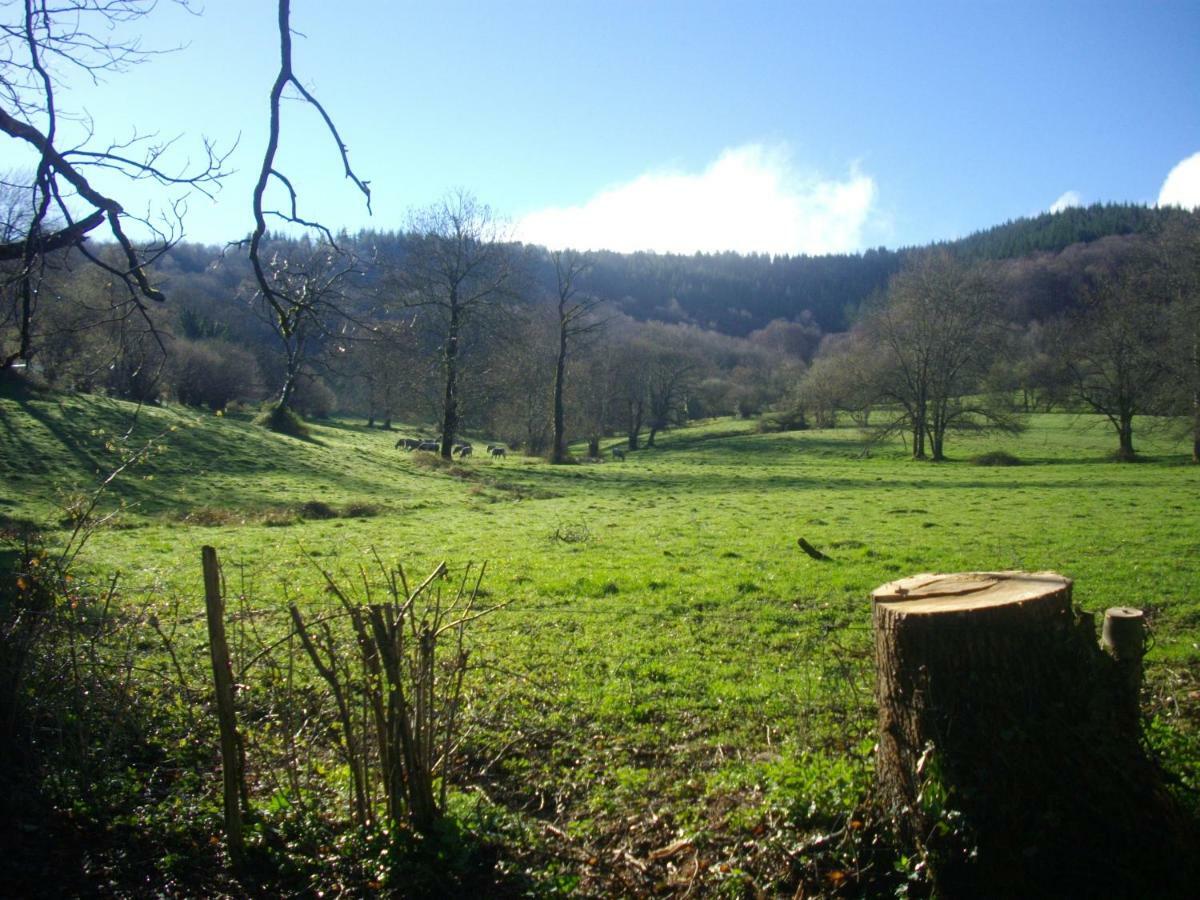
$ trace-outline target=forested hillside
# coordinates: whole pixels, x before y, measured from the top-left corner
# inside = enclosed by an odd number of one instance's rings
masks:
[[[792,256],[742,255],[734,253],[687,255],[595,252],[587,288],[635,320],[686,323],[733,336],[745,336],[777,319],[812,321],[825,333],[845,331],[867,298],[884,288],[917,248],[887,249],[882,247],[855,254]],[[1088,244],[1106,238],[1148,233],[1181,214],[1179,210],[1127,204],[1094,204],[1012,221],[939,246],[972,261],[1001,261],[1042,254],[1056,254],[1075,244]],[[227,288],[202,277],[220,255],[222,249],[184,243],[170,252],[169,262],[183,276],[173,285],[188,298],[207,292],[219,295]],[[400,231],[361,232],[345,241],[357,256],[391,266],[402,266],[411,237]],[[541,252],[535,278],[545,288],[552,288],[553,270]],[[1117,241],[1103,246],[1119,254]]]
[[[1105,237],[1150,233],[1164,224],[1186,214],[1174,207],[1162,208],[1131,204],[1095,204],[1085,207],[1070,207],[1055,213],[1046,212],[1035,217],[1018,219],[980,231],[963,239],[944,244],[967,258],[975,260],[993,260],[1010,259],[1037,253],[1058,252],[1074,244],[1092,242]]]

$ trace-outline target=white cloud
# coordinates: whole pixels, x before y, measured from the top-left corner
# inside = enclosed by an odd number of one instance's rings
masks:
[[[1057,213],[1071,207],[1079,207],[1083,205],[1083,200],[1081,195],[1076,191],[1072,190],[1068,190],[1061,195],[1049,208],[1049,213]]]
[[[604,190],[581,205],[542,209],[522,218],[516,228],[518,239],[555,248],[606,249],[622,252],[642,250],[679,253],[732,251],[778,254],[818,254],[858,250],[862,245],[862,234],[877,195],[874,180],[852,166],[844,180],[801,175],[793,166],[785,148],[751,144],[726,150],[700,174],[671,171],[649,172],[627,183]]]
[[[1181,161],[1171,170],[1161,188],[1157,202],[1158,206],[1178,206],[1188,209],[1200,209],[1200,151]]]

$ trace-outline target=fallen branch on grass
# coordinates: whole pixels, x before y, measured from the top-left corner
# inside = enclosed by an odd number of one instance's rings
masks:
[[[810,557],[819,561],[830,561],[831,558],[815,548],[802,537],[799,537],[797,542],[799,547]]]

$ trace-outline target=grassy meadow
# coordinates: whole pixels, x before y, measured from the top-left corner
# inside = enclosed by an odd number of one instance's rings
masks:
[[[419,578],[444,559],[454,572],[486,561],[486,600],[508,605],[472,626],[471,732],[464,746],[459,809],[495,809],[513,849],[504,859],[547,892],[593,892],[779,889],[802,878],[836,891],[842,867],[817,853],[825,836],[846,828],[869,786],[874,722],[869,592],[884,582],[919,572],[1010,569],[1055,570],[1075,579],[1075,601],[1087,611],[1125,604],[1148,610],[1153,631],[1145,701],[1168,761],[1194,788],[1200,765],[1200,468],[1189,464],[1185,442],[1162,423],[1145,422],[1136,440],[1142,464],[1111,463],[1114,438],[1106,422],[1080,414],[1035,414],[1024,435],[951,438],[945,464],[913,463],[899,442],[865,448],[856,428],[759,435],[750,421],[716,420],[661,434],[656,447],[616,460],[556,467],[517,455],[446,463],[393,448],[398,435],[347,421],[313,425],[308,441],[269,434],[242,418],[68,396],[23,395],[0,398],[0,522],[57,523],[48,543],[65,542],[67,514],[117,464],[121,446],[151,446],[104,494],[99,509],[117,514],[89,536],[76,565],[99,581],[118,571],[121,603],[175,603],[188,616],[203,612],[199,547],[216,546],[229,581],[259,606],[330,603],[317,562],[350,584],[375,552]],[[1023,464],[981,467],[972,457],[1004,450]],[[801,536],[833,558],[815,562],[796,546]]]

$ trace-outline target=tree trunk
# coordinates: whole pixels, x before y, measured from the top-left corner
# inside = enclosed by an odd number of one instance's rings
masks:
[[[304,355],[306,336],[303,332],[291,331],[281,335],[285,356],[285,368],[284,381],[275,408],[280,411],[291,409],[292,400],[301,371]]]
[[[1131,461],[1135,459],[1135,453],[1132,436],[1133,432],[1132,423],[1132,414],[1121,414],[1118,430],[1119,438],[1119,446],[1117,458],[1122,461]]]
[[[1200,463],[1200,330],[1193,337],[1192,354],[1192,368],[1191,375],[1193,387],[1192,398],[1193,430],[1192,429],[1193,443],[1192,463]]]
[[[1193,463],[1200,463],[1200,390],[1196,390],[1193,394],[1192,402],[1193,422],[1193,448],[1192,459]],[[1198,367],[1197,377],[1200,381],[1200,367]]]
[[[929,437],[931,452],[931,461],[938,462],[944,461],[944,448],[945,426],[942,422],[939,414],[934,419],[934,426],[930,432]]]
[[[1163,787],[1160,771],[1141,750],[1137,724],[1129,721],[1120,671],[1098,648],[1092,618],[1072,612],[1071,581],[1054,573],[1006,573],[919,575],[885,585],[873,593],[879,726],[877,765],[879,796],[903,836],[926,859],[936,892],[947,897],[1184,896],[1195,887],[1197,831]]]
[[[643,408],[641,403],[630,402],[629,407],[629,425],[627,431],[627,436],[628,450],[635,451],[639,449],[639,443],[640,431],[642,426]]]
[[[444,371],[446,380],[444,399],[444,408],[440,454],[445,459],[451,459],[454,440],[458,424],[457,395],[457,360],[459,332],[459,312],[456,299],[452,296],[447,341],[444,353]]]
[[[33,302],[34,292],[30,272],[31,260],[27,260],[25,269],[21,277],[21,315],[19,337],[19,351],[18,358],[28,363],[31,355]]]
[[[927,424],[927,407],[924,399],[918,399],[913,410],[912,432],[913,436],[913,459],[922,459],[926,458],[925,447]]]
[[[560,323],[559,346],[556,364],[553,402],[554,426],[552,462],[557,464],[564,462],[566,457],[565,444],[565,422],[563,396],[567,342],[566,324],[562,319],[562,308],[560,303]]]

